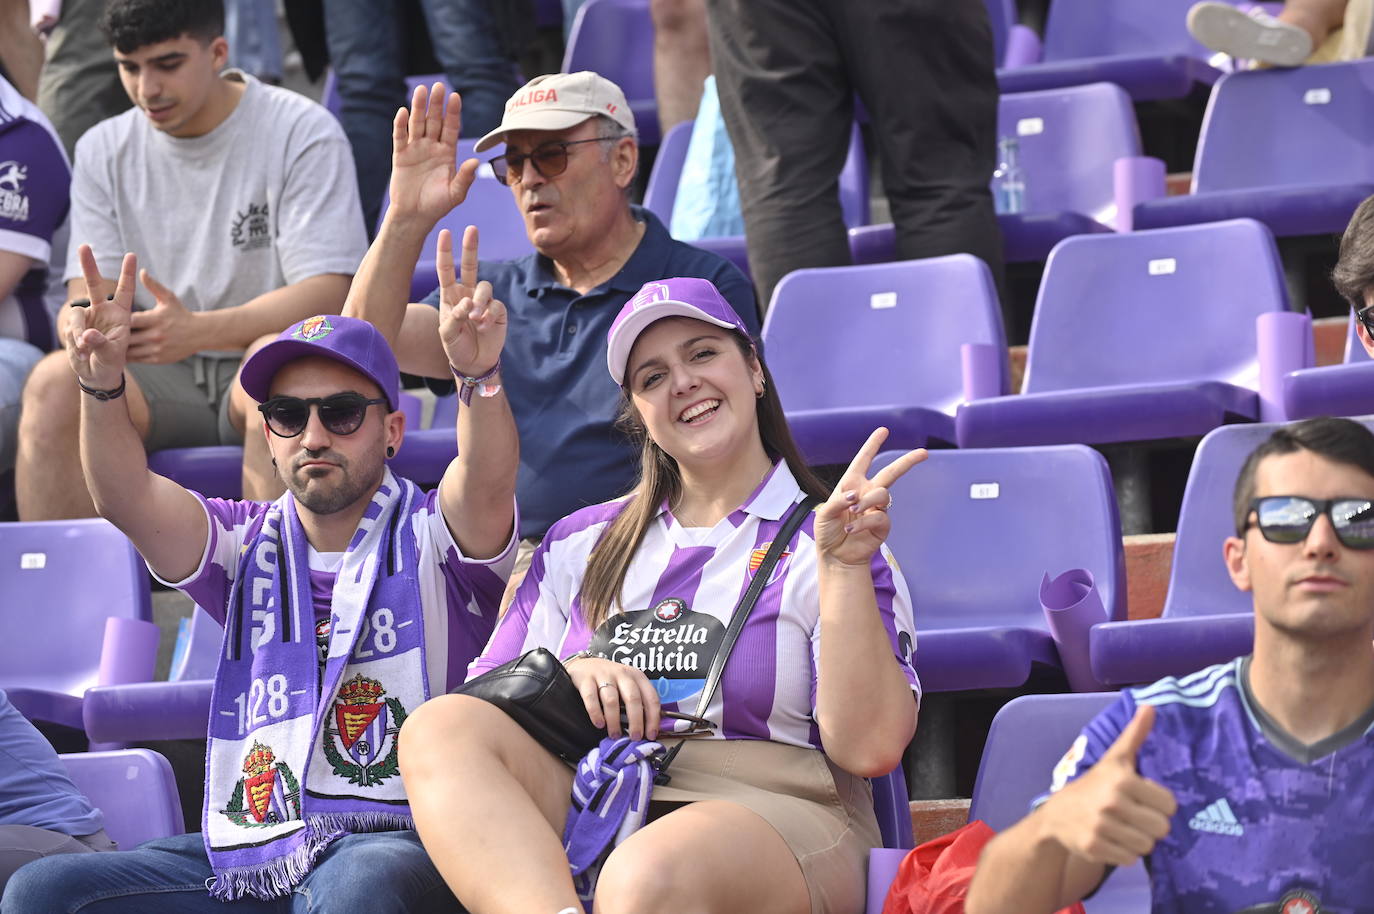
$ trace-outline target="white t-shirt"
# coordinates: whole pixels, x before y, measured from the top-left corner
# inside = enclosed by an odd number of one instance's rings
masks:
[[[321,274],[353,274],[367,248],[351,149],[337,121],[321,106],[297,93],[264,84],[234,69],[224,76],[246,84],[234,111],[210,133],[194,138],[175,138],[155,129],[137,107],[97,124],[77,142],[72,190],[72,249],[67,258],[65,280],[82,276],[76,246],[91,244],[103,276],[115,277],[125,251],[137,253],[140,266],[175,293],[189,310],[206,311],[241,305],[267,292]],[[152,307],[153,297],[140,282],[134,298],[138,306]]]

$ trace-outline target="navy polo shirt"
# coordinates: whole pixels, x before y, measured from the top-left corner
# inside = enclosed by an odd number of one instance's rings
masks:
[[[645,282],[674,277],[696,277],[711,280],[757,338],[760,329],[753,286],[735,266],[721,257],[672,239],[660,219],[639,207],[631,207],[636,219],[646,224],[644,237],[617,275],[584,295],[560,284],[549,259],[536,253],[508,262],[480,262],[478,274],[508,308],[509,330],[502,356],[502,380],[520,435],[520,464],[517,488],[522,537],[542,536],[554,522],[580,508],[612,499],[627,492],[637,480],[638,452],[614,425],[621,401],[620,391],[606,370],[607,334],[616,315]],[[437,306],[437,289],[424,300]]]

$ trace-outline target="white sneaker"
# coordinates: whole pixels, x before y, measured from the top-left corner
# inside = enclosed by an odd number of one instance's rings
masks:
[[[1279,20],[1257,7],[1245,10],[1224,2],[1205,1],[1193,4],[1187,16],[1187,27],[1191,35],[1202,44],[1212,50],[1228,54],[1235,59],[1250,59],[1278,66],[1293,67],[1302,64],[1313,52],[1311,35],[1303,29]]]

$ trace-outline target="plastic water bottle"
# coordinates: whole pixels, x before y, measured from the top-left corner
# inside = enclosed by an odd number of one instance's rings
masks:
[[[1011,136],[1003,136],[998,141],[999,163],[994,173],[992,182],[995,210],[998,214],[1014,214],[1024,212],[1026,208],[1026,191],[1023,171],[1019,163],[1019,139]]]

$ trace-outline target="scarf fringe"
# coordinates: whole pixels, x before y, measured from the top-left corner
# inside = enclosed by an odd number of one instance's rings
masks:
[[[308,817],[303,843],[288,853],[259,865],[230,868],[218,871],[209,888],[210,895],[220,901],[233,901],[247,897],[270,900],[286,896],[308,875],[320,853],[336,840],[349,834],[413,829],[413,820],[408,814],[378,812],[334,813]]]

